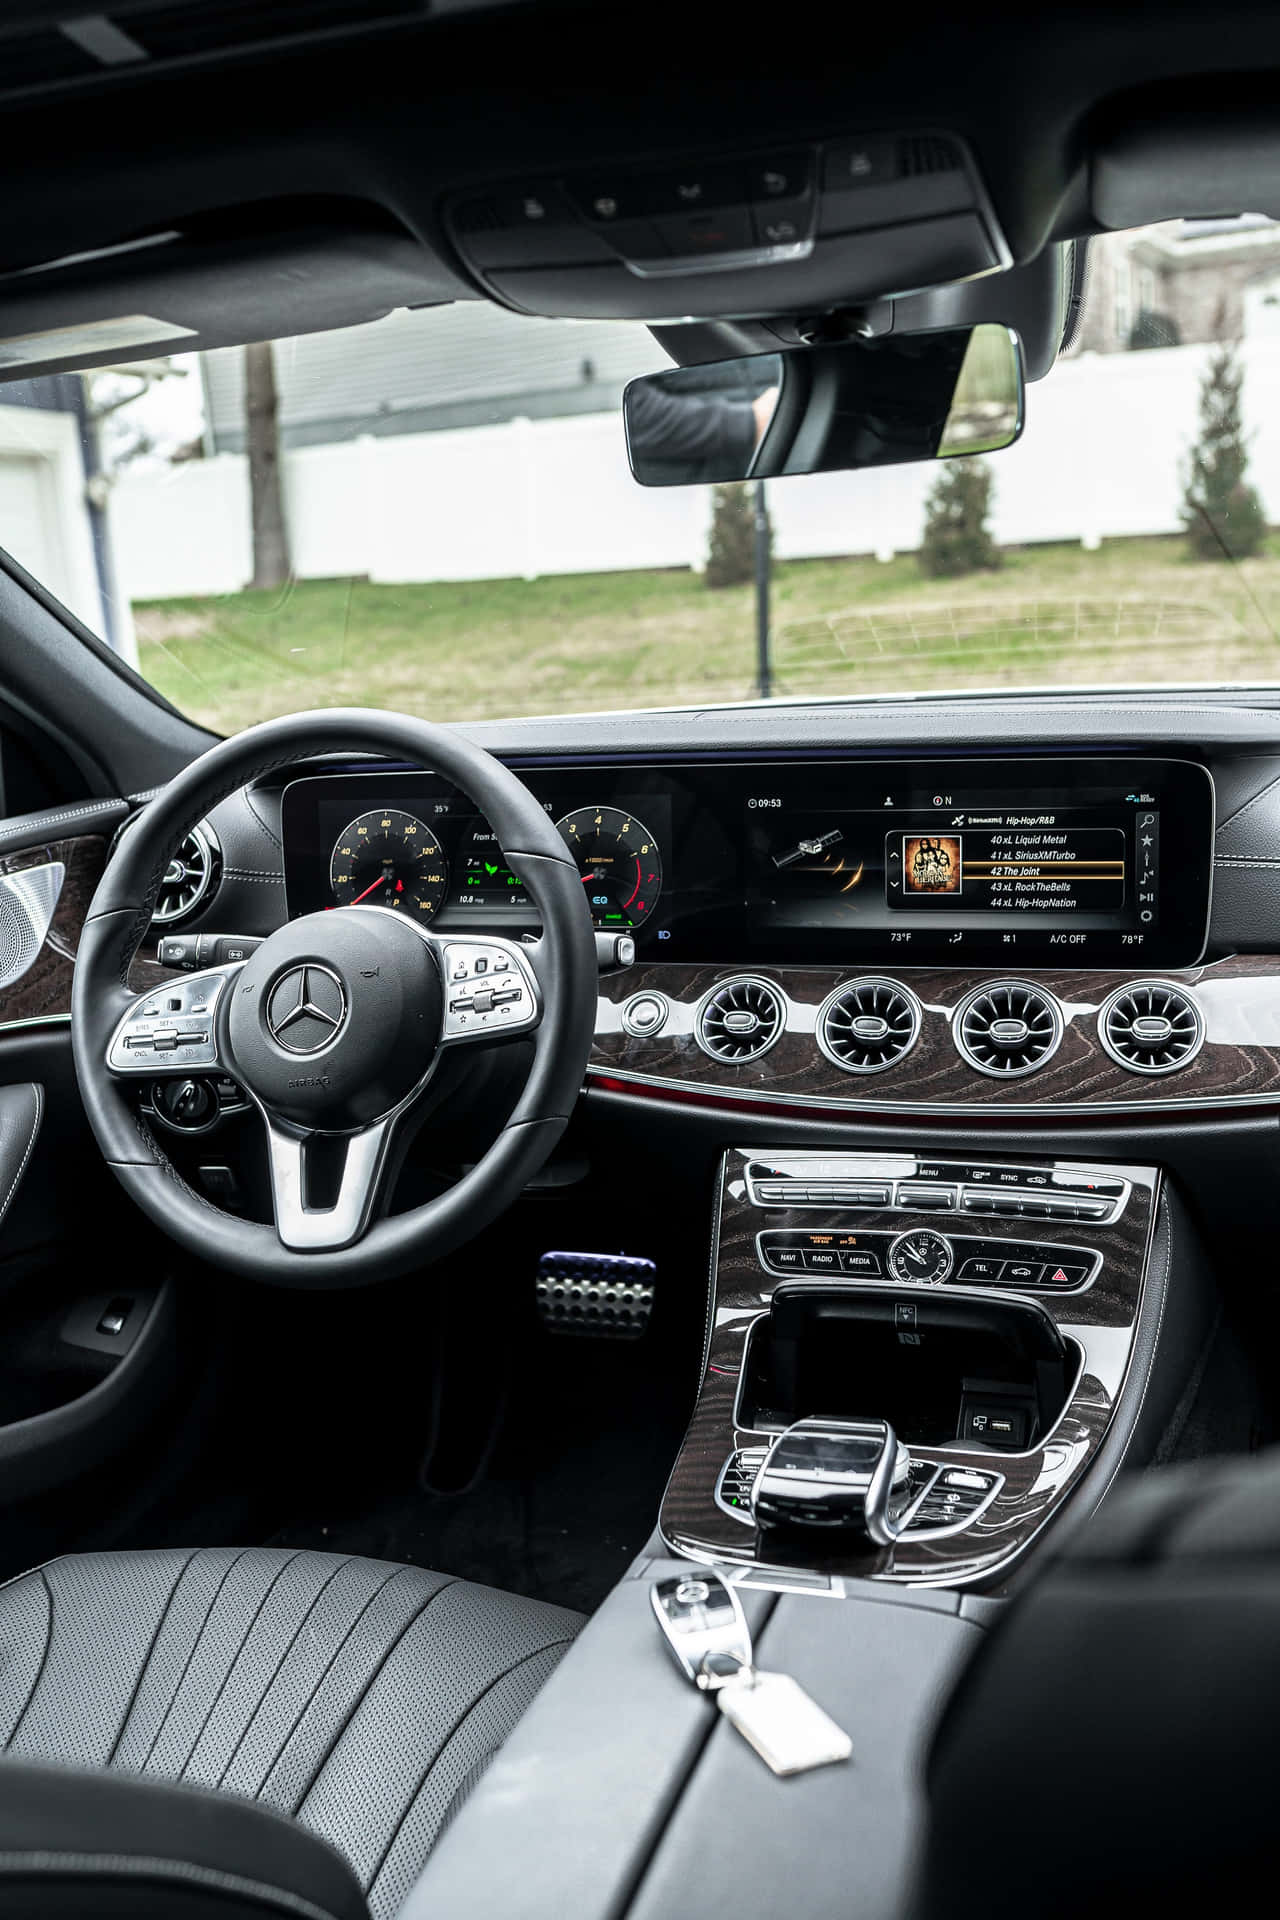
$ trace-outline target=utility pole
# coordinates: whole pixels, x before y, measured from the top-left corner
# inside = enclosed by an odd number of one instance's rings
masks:
[[[754,552],[755,568],[758,696],[762,699],[772,698],[772,683],[770,616],[771,544],[765,484],[761,478],[754,481]]]
[[[268,342],[247,345],[243,348],[247,445],[251,500],[253,567],[252,587],[272,590],[285,584],[290,574],[290,557],[281,478],[278,403],[272,344]]]

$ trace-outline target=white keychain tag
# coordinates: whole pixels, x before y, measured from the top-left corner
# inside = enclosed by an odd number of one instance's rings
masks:
[[[831,1719],[790,1675],[745,1667],[714,1694],[720,1710],[776,1774],[787,1776],[851,1759],[852,1739]]]

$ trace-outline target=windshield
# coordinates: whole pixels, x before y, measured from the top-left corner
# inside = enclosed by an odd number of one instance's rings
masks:
[[[1095,241],[1077,338],[1046,379],[1029,386],[1022,440],[997,455],[767,482],[645,490],[629,474],[619,409],[626,381],[672,364],[643,325],[522,319],[481,303],[394,314],[368,327],[7,386],[0,398],[0,542],[184,712],[222,733],[305,706],[376,705],[441,720],[791,697],[1280,681],[1280,556],[1270,519],[1280,515],[1280,225],[1248,217],[1157,225]]]

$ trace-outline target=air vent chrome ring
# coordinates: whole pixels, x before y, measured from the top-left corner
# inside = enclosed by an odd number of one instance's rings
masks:
[[[781,988],[774,982],[756,975],[735,975],[716,984],[699,1003],[693,1027],[696,1042],[704,1053],[724,1064],[746,1064],[762,1057],[780,1038],[786,1026],[786,1000]]]
[[[877,1074],[897,1064],[913,1049],[922,1025],[922,1005],[914,993],[893,979],[868,975],[841,984],[825,999],[816,1017],[815,1030],[818,1047],[826,1059],[846,1073]]]
[[[1106,1054],[1125,1071],[1155,1077],[1177,1071],[1194,1060],[1205,1040],[1205,1023],[1197,1001],[1187,987],[1164,979],[1142,979],[1116,988],[1102,1004],[1097,1013],[1097,1035]]]
[[[1063,1038],[1064,1022],[1060,1005],[1049,991],[1023,979],[1002,979],[971,990],[956,1007],[951,1025],[957,1050],[966,1063],[987,1076],[1002,1079],[1020,1078],[1040,1070],[1056,1052]]]
[[[207,901],[216,884],[221,864],[221,851],[216,835],[207,822],[202,822],[189,830],[178,845],[161,880],[152,917],[152,925],[168,927],[188,917]]]

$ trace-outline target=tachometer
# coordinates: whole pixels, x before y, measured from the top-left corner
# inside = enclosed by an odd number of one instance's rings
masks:
[[[656,907],[662,888],[662,864],[659,846],[647,828],[630,813],[609,805],[576,809],[557,822],[557,828],[576,859],[583,880],[594,926],[605,931],[621,931],[638,926]]]
[[[407,913],[422,923],[431,919],[443,904],[448,886],[448,868],[441,848],[430,828],[410,813],[393,809],[374,809],[357,817],[344,830],[331,852],[330,881],[334,900],[339,906],[376,905]]]

